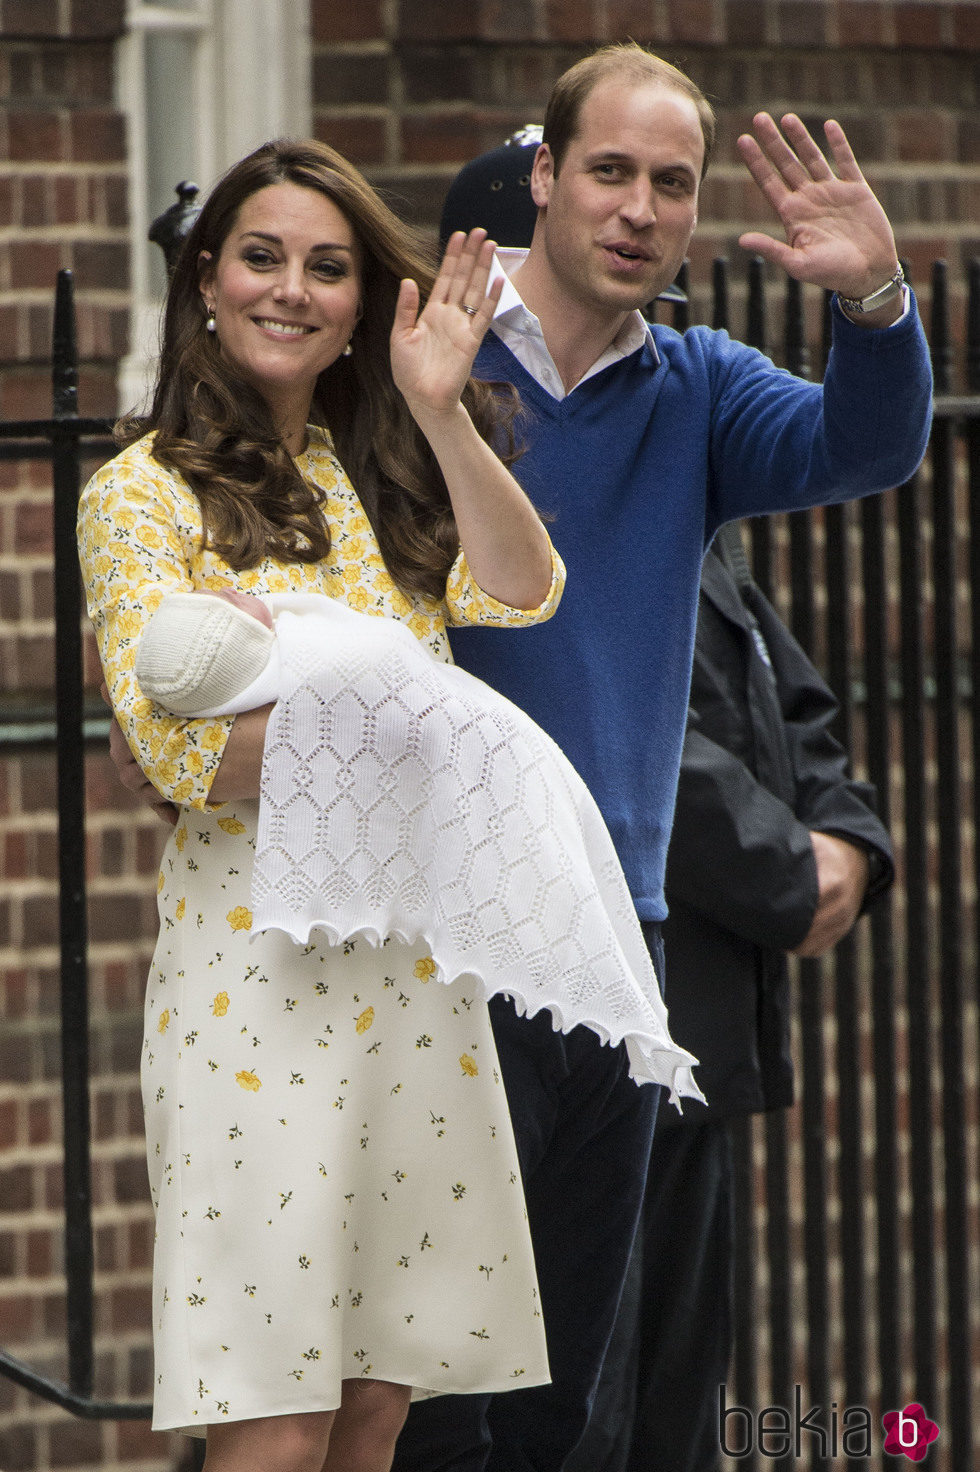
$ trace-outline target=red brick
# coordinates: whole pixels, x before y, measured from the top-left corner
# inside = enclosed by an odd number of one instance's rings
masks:
[[[380,0],[357,0],[356,4],[348,0],[311,0],[310,11],[310,23],[313,42],[330,44],[342,41],[380,39],[384,37],[384,24]]]
[[[52,180],[54,221],[58,224],[73,224],[79,222],[85,218],[80,209],[78,185],[79,181],[71,174],[58,174]]]
[[[7,122],[9,159],[14,162],[31,161],[59,161],[65,158],[65,137],[61,118],[57,113],[21,108],[10,110]]]
[[[480,153],[484,147],[482,131],[471,113],[423,114],[406,116],[401,119],[401,135],[402,155],[406,161],[429,163],[460,163]]]
[[[18,554],[29,555],[48,554],[52,547],[52,507],[31,501],[24,501],[16,509],[14,531],[14,549]]]
[[[24,902],[24,913],[25,933],[32,947],[54,945],[58,943],[59,933],[59,922],[57,902],[54,896],[46,897],[33,895],[26,898]]]
[[[29,1424],[17,1424],[0,1433],[0,1465],[8,1472],[29,1472],[41,1465],[41,1454],[38,1444],[41,1433],[41,1427]]]
[[[326,118],[321,115],[315,119],[315,137],[330,145],[352,162],[362,166],[384,162],[386,148],[386,131],[384,121],[377,118],[364,118],[355,116]]]
[[[915,4],[897,3],[892,6],[895,30],[895,41],[898,46],[933,47],[941,45],[943,40],[942,31],[943,12],[955,7],[940,6],[935,4]]]
[[[949,157],[947,119],[932,110],[918,110],[898,115],[894,119],[895,141],[895,154],[902,162],[933,162]],[[852,145],[857,152],[858,146],[852,139]],[[866,156],[861,153],[862,161]]]
[[[483,0],[481,34],[484,39],[504,41],[510,44],[516,41],[526,41],[535,39],[537,30],[534,7],[525,0]],[[571,12],[583,5],[588,5],[588,0],[563,0],[564,8]],[[554,0],[545,0],[546,13]],[[593,27],[591,34],[595,34]]]
[[[668,36],[671,41],[706,45],[720,40],[716,8],[712,0],[667,0]]]
[[[18,330],[19,316],[17,309],[13,306],[5,306],[0,309],[0,361],[14,362],[20,355]]]
[[[13,289],[50,287],[53,291],[57,278],[57,274],[63,263],[60,245],[54,242],[15,240],[10,244],[10,282]]]
[[[21,180],[21,194],[20,223],[27,227],[36,227],[49,223],[50,208],[49,204],[47,182],[43,176],[27,176]]]
[[[661,29],[658,22],[656,0],[607,0],[606,12],[607,16],[606,33],[609,40],[621,40],[627,36],[641,43],[657,42]]]
[[[0,1102],[0,1149],[5,1149],[18,1143],[18,1121],[19,1113],[17,1103],[14,1099],[6,1099]]]
[[[92,289],[115,289],[123,291],[129,287],[130,256],[128,244],[123,242],[99,241],[75,242],[73,250],[73,266],[76,276],[76,286],[79,290]]]
[[[14,202],[15,198],[14,181],[10,176],[5,176],[0,179],[0,226],[8,226],[14,223]]]
[[[398,9],[398,39],[429,40],[440,43],[453,40],[470,39],[483,39],[481,0],[470,0],[465,4],[446,4],[446,0],[412,0],[407,4],[401,4]]]
[[[725,39],[730,43],[745,47],[762,45],[768,38],[768,18],[766,0],[727,0],[723,7],[726,33]]]
[[[118,1422],[116,1427],[117,1441],[117,1456],[119,1461],[163,1461],[169,1449],[167,1437],[161,1433],[153,1432],[148,1422],[132,1420]]]
[[[28,1143],[32,1145],[49,1144],[56,1138],[58,1133],[54,1127],[51,1104],[47,1099],[33,1099],[28,1102],[27,1111],[27,1123]]]
[[[544,0],[544,22],[547,35],[551,39],[557,41],[591,43],[605,38],[598,21],[594,0]],[[607,32],[610,39],[620,39],[625,34],[634,35],[633,28],[617,29],[610,18]],[[653,7],[649,4],[634,4],[628,8],[633,11],[647,12],[644,19],[646,23]],[[526,12],[529,21],[533,20],[533,8],[527,5]]]
[[[53,1423],[49,1429],[50,1460],[52,1468],[76,1468],[82,1465],[97,1465],[102,1461],[103,1439],[102,1423],[86,1421],[76,1418],[71,1418],[61,1423]]]
[[[29,1210],[33,1204],[33,1175],[30,1165],[16,1165],[0,1170],[0,1213],[5,1211],[20,1212]]]
[[[3,1324],[5,1344],[29,1342],[38,1334],[40,1316],[38,1299],[25,1294],[0,1297],[0,1320]]]
[[[784,46],[800,47],[811,45],[821,46],[827,42],[828,6],[821,0],[779,0],[776,13],[778,43]]]
[[[838,13],[839,35],[839,44],[851,47],[866,45],[881,46],[892,41],[891,19],[893,6],[883,0],[841,0]]]
[[[71,158],[77,162],[96,162],[123,161],[125,157],[125,134],[123,118],[117,111],[105,109],[90,109],[74,112],[69,119]]]
[[[71,36],[88,38],[101,37],[116,38],[124,33],[124,0],[71,0],[70,23]]]
[[[20,1261],[19,1245],[23,1234],[11,1231],[0,1232],[0,1278],[9,1279],[20,1276]]]
[[[952,6],[953,41],[957,48],[967,52],[976,52],[980,47],[980,10],[974,3]]]
[[[114,1290],[111,1295],[111,1325],[116,1330],[148,1330],[152,1322],[151,1292],[149,1288],[123,1287]]]
[[[2,20],[4,36],[52,37],[61,34],[59,0],[3,0]]]
[[[33,1278],[42,1278],[50,1276],[55,1270],[56,1257],[54,1236],[51,1232],[35,1230],[27,1233],[26,1240],[26,1251],[27,1259],[26,1266],[27,1276]]]
[[[42,418],[51,414],[51,391],[50,374],[42,374],[31,371],[15,371],[7,369],[0,377],[0,417],[11,419]]]

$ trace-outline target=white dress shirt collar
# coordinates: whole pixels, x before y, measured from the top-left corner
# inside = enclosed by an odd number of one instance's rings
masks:
[[[496,252],[490,281],[504,275],[504,286],[493,319],[493,330],[535,380],[555,399],[566,397],[565,388],[546,344],[538,318],[526,307],[510,277],[527,256],[527,249],[506,248]],[[655,360],[659,361],[650,326],[637,309],[629,315],[615,338],[577,383],[576,388],[609,365],[631,355],[649,341]]]

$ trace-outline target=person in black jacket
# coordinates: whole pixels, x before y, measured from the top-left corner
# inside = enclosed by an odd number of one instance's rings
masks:
[[[874,788],[850,776],[846,754],[829,729],[838,708],[835,697],[751,578],[736,525],[719,532],[703,564],[690,709],[665,881],[670,914],[664,928],[667,998],[674,1037],[696,1054],[707,1107],[686,1100],[683,1116],[663,1110],[658,1117],[641,1228],[630,1277],[590,1428],[568,1466],[570,1472],[719,1472],[718,1386],[727,1382],[732,1337],[733,1175],[730,1118],[783,1107],[793,1102],[787,954],[815,958],[832,948],[895,878],[890,839],[876,814]]]

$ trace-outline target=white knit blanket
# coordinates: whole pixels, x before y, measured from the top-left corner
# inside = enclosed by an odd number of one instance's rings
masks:
[[[702,1097],[689,1069],[697,1060],[669,1038],[664,1004],[613,844],[589,791],[556,745],[525,713],[469,673],[433,658],[405,626],[393,619],[363,615],[330,598],[275,598],[281,670],[279,695],[266,735],[252,892],[253,932],[279,928],[304,944],[315,929],[335,944],[359,936],[378,946],[389,938],[428,946],[439,981],[472,980],[484,997],[505,993],[529,1016],[546,1007],[562,1031],[584,1023],[604,1042],[626,1041],[632,1077],[664,1084],[676,1096]]]

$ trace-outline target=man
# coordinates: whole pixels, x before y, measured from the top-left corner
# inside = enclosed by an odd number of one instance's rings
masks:
[[[452,635],[455,659],[524,707],[557,740],[590,786],[611,830],[655,961],[662,963],[659,928],[666,915],[663,876],[684,730],[702,556],[718,527],[741,516],[842,500],[902,483],[926,449],[930,410],[929,358],[910,294],[902,287],[892,231],[836,123],[825,125],[836,176],[799,119],[758,114],[738,150],[783,225],[785,242],[750,231],[740,243],[805,282],[835,291],[833,352],[824,385],[805,384],[723,335],[696,328],[683,337],[645,324],[638,310],[672,282],[689,246],[714,129],[711,107],[687,76],[633,45],[604,49],[564,73],[553,91],[529,182],[537,216],[529,251],[499,254],[509,278],[476,366],[483,377],[514,383],[528,410],[518,476],[539,508],[553,515],[551,530],[570,572],[561,615],[510,644],[474,630]],[[396,1454],[395,1472],[559,1470],[582,1433],[616,1310],[642,1195],[656,1099],[627,1080],[623,1056],[579,1032],[557,1036],[540,1015],[528,1022],[499,1000],[492,1004],[495,1032],[520,1151],[548,1336],[553,1385],[493,1398],[438,1398],[413,1410]]]
[[[668,998],[673,1034],[700,1057],[698,1077],[710,1103],[658,1113],[640,1233],[591,1423],[568,1463],[571,1472],[719,1472],[718,1387],[727,1383],[732,1338],[733,1208],[732,1117],[784,1107],[792,1102],[787,952],[813,958],[831,949],[894,878],[890,840],[874,810],[874,789],[848,775],[846,754],[830,731],[838,703],[751,578],[736,524],[722,527],[704,559],[691,696],[665,886],[670,913],[663,929],[669,964]]]

